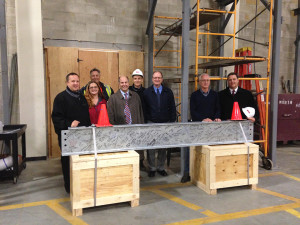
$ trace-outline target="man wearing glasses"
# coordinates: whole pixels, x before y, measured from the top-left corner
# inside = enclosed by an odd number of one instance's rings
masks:
[[[217,122],[221,121],[220,118],[220,105],[219,100],[218,93],[210,89],[210,77],[208,74],[204,73],[200,75],[198,75],[198,78],[200,89],[192,93],[190,100],[190,109],[192,121],[199,121],[210,122],[214,121]]]
[[[192,93],[190,100],[190,107],[191,117],[192,121],[211,122],[215,121],[216,122],[221,122],[220,115],[220,105],[219,100],[218,93],[210,89],[210,77],[207,73],[202,73],[204,74],[198,75],[198,78],[200,89]],[[185,159],[184,174],[180,182],[184,183],[190,181],[189,168],[189,151],[185,151]]]

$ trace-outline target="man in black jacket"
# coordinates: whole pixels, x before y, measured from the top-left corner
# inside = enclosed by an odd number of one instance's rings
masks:
[[[58,136],[58,142],[61,149],[61,131],[66,130],[70,127],[87,126],[91,125],[89,114],[89,109],[88,104],[85,98],[79,91],[80,86],[79,79],[79,75],[75,73],[69,73],[66,77],[66,83],[67,85],[66,90],[60,93],[55,97],[53,105],[52,118],[55,130]],[[69,156],[61,156],[61,160],[62,168],[64,179],[64,184],[66,192],[69,193],[70,191],[70,171]]]
[[[152,78],[153,85],[148,88],[144,91],[144,106],[146,121],[149,123],[162,123],[175,122],[176,118],[176,109],[175,105],[174,96],[172,90],[162,85],[163,80],[163,76],[161,72],[157,71],[153,73]],[[166,158],[166,150],[160,149],[158,152],[157,167],[155,167],[155,150],[147,150],[147,156],[149,168],[149,172],[148,177],[155,177],[156,170],[160,175],[165,176],[169,175],[165,172],[164,166]]]
[[[231,119],[231,118],[233,107],[234,102],[238,102],[242,116],[243,119],[247,119],[252,121],[253,123],[257,119],[259,114],[257,108],[257,106],[254,100],[253,96],[251,92],[242,88],[238,86],[239,82],[238,77],[236,73],[229,73],[227,77],[227,79],[228,87],[225,89],[219,92],[220,101],[221,109],[221,120],[226,120]],[[255,116],[253,117],[248,117],[243,113],[242,108],[246,108],[244,107],[251,107],[255,109]]]
[[[132,86],[129,87],[129,91],[130,90],[137,93],[139,95],[141,102],[143,108],[144,108],[143,97],[143,93],[145,89],[142,85],[143,83],[143,72],[139,69],[135,69],[132,74],[133,82]],[[142,170],[146,170],[146,169],[143,162],[144,162],[145,157],[144,156],[144,152],[143,150],[139,150],[138,152],[140,156],[140,169]]]

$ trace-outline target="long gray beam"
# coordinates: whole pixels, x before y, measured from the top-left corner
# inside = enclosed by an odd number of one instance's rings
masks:
[[[1,56],[1,63],[2,83],[2,87],[3,107],[3,120],[6,125],[10,124],[10,120],[9,101],[9,96],[8,69],[7,48],[6,23],[6,19],[5,4],[5,0],[0,0],[0,36]]]
[[[61,132],[62,138],[62,155],[65,156],[71,155],[94,154],[95,150],[94,146],[93,129],[95,129],[96,149],[97,153],[113,152],[133,150],[141,150],[154,149],[208,145],[243,143],[246,142],[243,135],[240,125],[241,124],[245,133],[248,142],[253,141],[253,124],[248,121],[224,121],[222,122],[202,122],[180,123],[143,124],[137,125],[120,125],[109,127],[104,127],[94,128],[90,127],[84,128],[71,128],[68,130],[64,130]]]
[[[281,30],[281,20],[282,4],[282,0],[274,0],[274,22],[273,29],[272,56],[271,79],[271,85],[270,116],[271,120],[270,121],[270,142],[269,140],[270,148],[270,157],[273,162],[274,167],[276,167],[276,163],[277,159],[276,157],[277,139],[277,135],[278,101],[279,84],[280,60],[280,52]]]

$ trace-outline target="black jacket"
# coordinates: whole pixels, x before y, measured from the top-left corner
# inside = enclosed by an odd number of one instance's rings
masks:
[[[251,92],[242,88],[238,87],[238,89],[237,93],[233,96],[230,92],[229,88],[227,88],[219,92],[219,97],[221,108],[221,118],[222,120],[226,120],[231,119],[232,112],[233,108],[233,103],[237,101],[239,105],[241,113],[243,119],[247,119],[247,118],[244,113],[243,114],[242,108],[247,107],[253,107],[255,110],[255,119],[258,120],[258,117],[259,113],[257,107],[257,105],[254,100],[253,96]]]
[[[65,90],[57,95],[54,100],[53,107],[52,116],[52,120],[54,125],[55,131],[58,136],[59,146],[61,146],[61,131],[66,130],[70,127],[73,121],[76,120],[80,122],[78,126],[90,126],[91,124],[89,114],[89,109],[88,104],[84,96],[80,94],[78,98],[72,96]]]
[[[158,106],[157,95],[154,90],[153,85],[152,85],[144,91],[144,95],[143,96],[144,100],[145,120],[147,121],[151,121],[155,123],[174,122],[175,122],[176,118],[176,108],[175,104],[174,97],[172,90],[164,86],[162,86],[162,91],[160,95],[160,106]]]

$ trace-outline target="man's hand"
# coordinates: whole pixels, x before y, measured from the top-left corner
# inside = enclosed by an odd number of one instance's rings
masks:
[[[217,118],[213,121],[217,122],[221,122],[221,119]]]
[[[247,119],[253,122],[255,122],[255,118],[253,117],[247,117]]]
[[[207,118],[201,121],[207,122],[211,122],[213,121],[209,118]]]
[[[77,127],[78,126],[80,122],[76,120],[74,120],[71,125],[71,127]]]

